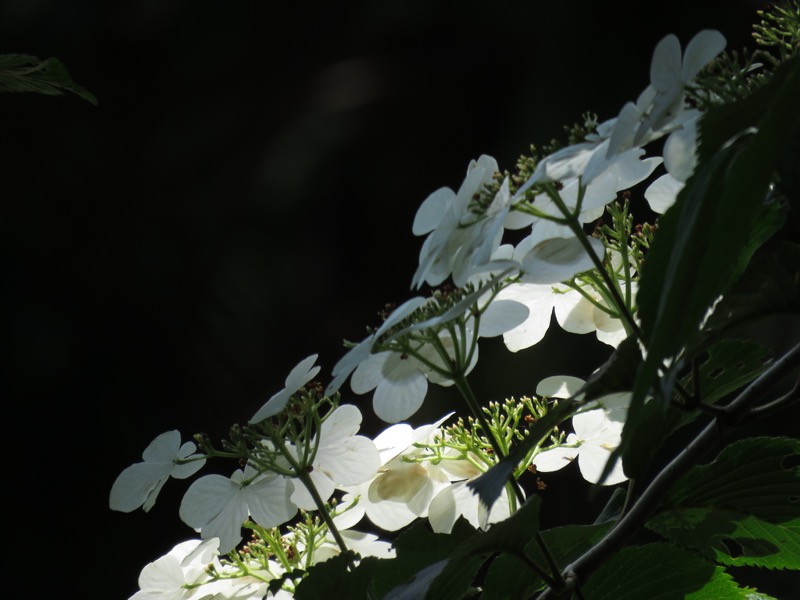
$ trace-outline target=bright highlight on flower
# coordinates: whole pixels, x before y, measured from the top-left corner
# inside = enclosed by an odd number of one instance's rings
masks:
[[[152,508],[162,487],[170,476],[179,479],[185,479],[193,475],[204,466],[205,460],[201,455],[191,454],[197,449],[193,442],[180,443],[180,432],[173,430],[159,435],[145,450],[143,454],[144,461],[127,467],[118,477],[111,488],[109,503],[111,509],[126,512],[130,512],[142,506],[146,512]]]
[[[613,451],[619,446],[627,412],[631,397],[630,393],[608,395],[590,403],[588,407],[572,417],[572,426],[575,432],[568,435],[565,442],[555,445],[536,455],[533,462],[537,471],[544,473],[560,470],[576,460],[582,476],[591,483],[600,483],[601,477]],[[554,377],[540,384],[539,390],[553,390],[551,397],[571,397],[584,385],[583,381],[573,377],[566,378]],[[621,461],[617,457],[613,467],[602,482],[603,485],[615,485],[626,480]]]
[[[251,419],[249,423],[257,423],[277,414],[284,409],[290,397],[315,377],[320,370],[320,366],[313,366],[317,359],[318,355],[314,354],[301,361],[296,367],[294,367],[286,379],[284,389],[273,395],[268,402],[263,405]]]
[[[188,485],[178,516],[203,539],[181,543],[142,570],[134,600],[247,600],[344,594],[393,598],[430,597],[437,588],[489,591],[492,597],[537,597],[602,591],[626,575],[628,561],[592,579],[603,549],[616,543],[616,525],[587,527],[576,547],[576,527],[545,528],[537,512],[560,479],[547,475],[573,464],[586,482],[606,486],[645,481],[644,489],[629,486],[621,515],[614,516],[616,493],[595,524],[614,519],[625,527],[637,518],[637,503],[648,502],[648,481],[660,481],[658,505],[644,505],[656,517],[637,525],[665,538],[653,554],[675,546],[674,562],[706,561],[707,539],[741,527],[738,513],[703,521],[702,536],[696,530],[698,510],[713,515],[714,493],[703,478],[717,478],[726,489],[738,481],[713,462],[681,474],[651,469],[653,458],[682,426],[733,415],[743,387],[773,368],[763,354],[717,338],[725,314],[750,315],[752,294],[744,311],[736,287],[754,275],[744,263],[763,248],[740,246],[732,254],[740,261],[726,286],[703,289],[714,304],[688,338],[665,330],[662,298],[647,281],[653,269],[667,271],[674,288],[693,295],[684,282],[705,286],[685,265],[703,258],[710,245],[695,245],[697,214],[681,207],[659,224],[634,220],[635,200],[643,198],[657,214],[668,211],[685,185],[704,211],[706,201],[693,185],[702,176],[728,192],[728,171],[744,168],[751,136],[765,149],[782,135],[769,115],[754,117],[780,93],[765,85],[754,102],[745,94],[737,119],[755,123],[721,170],[705,158],[716,125],[729,139],[741,140],[704,112],[723,102],[709,83],[720,63],[705,69],[726,46],[719,31],[697,33],[683,52],[676,36],[665,36],[654,49],[649,86],[607,121],[590,114],[540,154],[521,157],[511,173],[486,154],[470,162],[458,191],[443,186],[427,196],[415,215],[412,234],[424,237],[411,289],[430,287],[424,294],[384,306],[381,322],[337,360],[326,388],[312,382],[321,370],[314,353],[293,367],[283,385],[244,425],[234,424],[220,444],[201,433],[182,445],[177,430],[159,435],[143,452],[143,461],[125,469],[112,486],[109,503],[115,511],[150,510],[167,479],[193,476],[210,458],[235,461],[232,475],[207,474]],[[585,380],[572,376],[545,377],[532,394],[495,401],[471,386],[486,338],[502,336],[503,349],[517,354],[543,341],[552,322],[570,334],[594,334],[611,356]],[[751,195],[761,213],[748,226],[759,235],[776,224],[774,208],[786,208],[774,177],[785,165],[773,165],[741,188],[764,186],[765,196]],[[437,409],[427,397],[431,382],[468,410],[467,417],[453,411],[433,423],[417,426],[407,420]],[[717,562],[707,564],[715,594],[729,584],[723,567],[737,562],[724,544],[713,547]],[[371,394],[374,416],[390,425],[373,438],[362,431],[361,395]],[[797,262],[790,254],[770,265],[770,286]],[[780,489],[789,489],[788,450],[780,448],[780,460]],[[688,546],[702,537],[697,555],[674,544],[673,536]],[[782,558],[744,553],[775,567]],[[658,247],[660,230],[672,235],[673,245]],[[665,419],[654,428],[650,408],[661,409]],[[544,360],[530,366],[531,377],[551,366]],[[730,193],[743,213],[758,211]],[[778,36],[784,62],[793,48]],[[766,438],[763,465],[769,464],[771,438]],[[646,597],[658,592],[652,587],[628,595]],[[736,376],[723,359],[735,354]],[[654,356],[654,377],[643,377]],[[663,139],[663,148],[652,155],[653,142]],[[654,451],[637,465],[637,453]],[[743,513],[749,525],[762,517]],[[760,118],[769,134],[759,137]],[[769,404],[744,408],[768,411]],[[712,531],[723,520],[725,531]]]

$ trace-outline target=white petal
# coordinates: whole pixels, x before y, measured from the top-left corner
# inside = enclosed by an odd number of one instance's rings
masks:
[[[161,434],[154,439],[143,452],[143,459],[147,462],[159,462],[172,463],[178,452],[181,441],[180,433],[176,430],[172,430]]]
[[[504,343],[510,351],[515,352],[534,345],[543,339],[551,321],[553,302],[553,294],[551,286],[547,286],[522,283],[518,283],[505,288],[498,294],[497,299],[504,298],[515,300],[527,306],[529,310],[528,318],[520,325],[508,331],[503,334]]]
[[[681,49],[679,39],[673,34],[669,34],[660,40],[655,49],[651,63],[650,74],[651,85],[659,92],[669,90],[682,86],[681,75]]]
[[[423,403],[427,391],[428,383],[426,377],[418,371],[414,375],[399,381],[383,380],[376,390],[373,399],[373,407],[376,415],[385,422],[394,423],[405,420],[415,413]]]
[[[328,446],[320,449],[316,461],[338,486],[354,485],[365,481],[373,476],[380,466],[380,456],[373,441],[363,436],[353,436],[341,441],[335,446]]]
[[[578,334],[583,334],[595,331],[596,327],[593,317],[594,315],[594,306],[576,290],[572,289],[568,289],[564,294],[554,294],[554,311],[558,322],[563,329],[568,332]]]
[[[359,394],[364,394],[376,388],[384,380],[383,369],[385,363],[393,353],[389,351],[370,355],[358,365],[352,375],[350,385],[354,393]]]
[[[193,482],[184,495],[179,510],[180,518],[189,526],[196,529],[204,526],[223,511],[225,507],[236,495],[241,486],[230,479],[220,475],[212,474],[203,477]]]
[[[585,480],[594,483],[598,483],[607,462],[611,455],[611,451],[597,446],[583,446],[581,450],[578,460],[579,469]],[[621,482],[627,479],[622,468],[622,462],[618,458],[613,468],[602,485],[613,485]]]
[[[456,195],[452,189],[446,187],[442,187],[430,194],[420,206],[416,213],[412,228],[413,234],[419,236],[434,230],[442,219],[448,208],[454,202]]]
[[[375,336],[379,337],[389,329],[393,327],[409,316],[429,300],[419,295],[408,300],[394,310],[377,331]]]
[[[609,314],[594,307],[594,314],[593,318],[597,328],[596,332],[596,336],[598,340],[615,348],[628,337],[621,319],[611,317]]]
[[[297,507],[292,503],[290,498],[295,486],[293,482],[279,475],[272,475],[254,482],[244,488],[249,511],[254,520],[260,525],[267,528],[277,527],[290,520],[297,511]],[[298,480],[297,485],[301,485]]]
[[[525,272],[522,280],[529,283],[544,284],[553,284],[568,280],[576,274],[591,269],[594,264],[579,241],[575,239],[554,238],[540,243],[528,254],[522,264]],[[598,257],[602,257],[604,253],[603,243],[595,238],[589,238],[589,242]]]
[[[578,448],[566,448],[560,447],[545,451],[535,456],[533,463],[537,471],[542,472],[553,472],[565,467],[571,463],[578,454]]]
[[[546,378],[539,382],[536,389],[536,394],[541,397],[565,399],[570,398],[576,394],[585,383],[585,381],[576,377],[559,375]]]
[[[375,446],[377,447],[381,460],[381,465],[385,465],[390,460],[398,455],[404,450],[410,446],[414,438],[414,431],[411,426],[405,423],[390,426],[380,433],[374,440]]]
[[[150,507],[154,502],[157,495],[164,482],[169,476],[173,466],[171,463],[152,463],[142,462],[130,466],[123,470],[112,485],[109,498],[109,505],[111,509],[123,512],[131,512],[144,504],[152,493]]]
[[[320,447],[324,448],[331,444],[347,438],[356,434],[359,430],[362,419],[362,415],[359,409],[355,405],[349,404],[344,404],[336,408],[322,423],[320,437]]]
[[[713,30],[702,30],[696,34],[688,44],[684,53],[682,69],[682,76],[684,81],[689,82],[696,76],[698,72],[715,58],[719,54],[723,51],[726,45],[726,39],[719,31]]]
[[[163,598],[167,600],[180,600],[185,597],[182,587],[184,583],[183,572],[177,559],[171,555],[166,555],[143,567],[137,582],[142,592],[136,593],[142,598]]]
[[[193,475],[205,465],[207,459],[203,458],[184,464],[174,464],[171,474],[171,476],[177,479],[184,479]],[[177,458],[183,460],[197,456],[192,454],[196,449],[194,442],[186,442],[181,447],[177,454]]]
[[[291,394],[295,393],[298,389],[313,379],[320,370],[319,366],[313,367],[319,354],[314,354],[304,359],[291,370],[285,381],[285,387],[289,390]]]
[[[671,133],[665,143],[663,151],[665,167],[670,175],[679,181],[685,182],[693,172],[696,164],[697,120],[691,118],[682,128]]]
[[[372,523],[387,531],[396,531],[406,526],[420,516],[410,510],[406,504],[401,502],[385,501],[375,503],[371,503],[366,506],[366,512],[369,519]]]
[[[481,316],[479,335],[482,337],[492,337],[500,335],[520,325],[528,318],[530,312],[527,306],[521,303],[507,299],[495,299],[487,308]]]
[[[314,469],[309,474],[312,483],[323,502],[327,502],[330,498],[335,490],[335,484],[326,473],[319,469]],[[291,493],[291,502],[295,504],[300,509],[309,511],[318,509],[313,497],[303,483],[298,480]]]
[[[653,212],[664,214],[674,203],[678,195],[685,185],[667,173],[652,183],[644,192],[644,196]]]
[[[352,348],[337,362],[332,371],[334,378],[328,385],[325,390],[325,394],[329,396],[333,395],[341,386],[341,385],[352,372],[363,361],[368,358],[375,340],[375,336],[370,336]]]
[[[608,424],[604,411],[600,409],[595,409],[578,413],[572,417],[572,423],[575,434],[580,441],[586,441],[601,435]]]
[[[234,549],[242,539],[242,535],[241,528],[248,516],[247,507],[238,497],[231,500],[223,509],[216,518],[205,524],[202,528],[201,534],[204,539],[215,537],[219,538],[220,542],[219,548],[221,554],[226,554]]]
[[[539,218],[533,215],[516,210],[512,210],[505,218],[503,224],[503,228],[510,230],[517,230],[522,229],[531,225]]]

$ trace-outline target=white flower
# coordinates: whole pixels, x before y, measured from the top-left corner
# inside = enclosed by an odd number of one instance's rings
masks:
[[[379,454],[374,442],[366,437],[355,435],[359,429],[362,418],[361,412],[353,405],[340,405],[322,423],[319,434],[319,442],[309,475],[323,501],[328,501],[337,486],[355,485],[369,479],[377,470],[380,464]],[[296,483],[291,498],[292,502],[300,508],[306,510],[316,510],[317,506],[308,490],[302,485]],[[316,439],[310,445],[314,447]]]
[[[667,173],[651,184],[644,193],[645,197],[653,211],[662,214],[674,203],[678,195],[693,172],[697,162],[697,126],[701,113],[695,110],[685,111],[690,115],[680,128],[671,133],[664,144],[664,163]]]
[[[547,221],[540,221],[533,228],[533,233],[518,244],[514,254],[524,266],[524,273],[519,282],[510,284],[498,293],[493,304],[510,300],[528,307],[528,317],[513,327],[506,328],[503,334],[504,341],[508,349],[514,352],[533,346],[541,341],[549,328],[553,311],[559,324],[565,331],[578,334],[595,332],[599,341],[616,347],[627,335],[621,320],[612,316],[591,302],[578,291],[560,282],[571,280],[575,274],[588,270],[594,267],[583,249],[576,245],[577,239],[573,237],[560,238],[559,235],[572,236],[566,227]],[[593,287],[577,279],[573,282],[580,286],[584,293],[601,305],[607,304]],[[598,254],[604,252],[602,242],[591,237],[590,242]],[[619,268],[620,254],[612,251],[611,258],[612,264]],[[631,293],[635,295],[636,283],[631,282]]]
[[[531,177],[516,192],[511,201],[519,200],[529,188],[538,183],[560,182],[563,186],[559,193],[566,206],[573,212],[577,206],[578,192],[583,191],[580,221],[585,223],[593,221],[601,215],[603,206],[615,199],[617,192],[629,188],[646,179],[661,161],[659,157],[643,158],[644,150],[637,147],[630,147],[618,142],[612,148],[612,136],[618,128],[627,123],[618,118],[599,125],[596,133],[587,136],[587,140],[561,149],[541,160]],[[535,197],[534,206],[544,213],[557,218],[564,218],[563,214],[552,202],[545,193]]]
[[[435,423],[413,429],[407,424],[397,424],[386,429],[374,439],[381,455],[381,466],[374,477],[358,486],[342,488],[347,492],[345,502],[358,498],[358,507],[365,512],[372,523],[387,531],[395,531],[428,514],[428,506],[437,493],[450,485],[452,478],[443,468],[445,461],[437,465],[429,461],[408,461],[423,455],[425,451],[414,444],[431,442],[440,425],[453,414],[450,413]]]
[[[141,590],[133,595],[129,600],[186,600],[190,598],[204,598],[216,591],[212,584],[202,585],[211,581],[206,571],[206,566],[216,557],[219,540],[213,538],[205,541],[191,540],[176,545],[169,553],[144,567],[137,581]],[[199,587],[186,588],[186,585]]]
[[[338,391],[341,385],[354,370],[365,360],[370,356],[374,343],[387,331],[402,321],[425,303],[427,299],[419,295],[410,299],[394,310],[379,328],[372,334],[351,349],[337,362],[332,371],[334,378],[326,387],[325,394],[329,396]]]
[[[219,475],[208,475],[194,482],[183,496],[179,511],[180,518],[188,525],[200,531],[203,539],[218,537],[220,541],[220,553],[229,553],[242,540],[241,527],[249,515],[259,524],[267,528],[279,526],[292,518],[298,509],[290,500],[294,485],[288,478],[273,474],[259,474],[249,465],[243,470],[236,470],[230,478]]]
[[[285,388],[273,395],[257,412],[250,420],[249,423],[253,424],[275,415],[283,410],[291,396],[315,377],[320,370],[320,366],[313,366],[318,356],[316,353],[301,361],[298,365],[294,367],[285,380]]]
[[[351,389],[357,394],[366,394],[374,389],[373,406],[376,415],[385,422],[394,423],[407,419],[417,411],[423,403],[428,387],[428,381],[444,386],[451,386],[454,382],[413,356],[392,351],[384,351],[372,355],[358,365],[351,378]],[[455,360],[456,347],[469,348],[473,346],[474,338],[474,325],[465,329],[466,337],[462,340],[455,340],[449,331],[444,329],[438,333],[439,341],[447,352],[451,361]],[[445,371],[450,369],[431,343],[418,342],[415,351],[428,361]],[[476,345],[471,360],[464,370],[464,374],[471,372],[477,362],[478,350]]]
[[[122,471],[115,481],[110,492],[109,503],[111,509],[129,513],[142,505],[145,512],[153,506],[160,491],[167,479],[171,476],[178,479],[184,479],[196,473],[205,463],[205,457],[185,464],[178,464],[178,461],[190,460],[201,455],[191,454],[197,449],[193,442],[180,443],[180,434],[176,429],[161,434],[150,443],[143,453],[144,462],[134,464]]]
[[[353,530],[340,531],[347,547],[357,553],[361,558],[372,557],[384,559],[394,558],[396,554],[391,542],[381,540],[377,535]],[[341,550],[331,535],[327,535],[321,547],[314,552],[314,564],[322,562],[340,554]]]
[[[594,484],[598,482],[613,450],[619,446],[631,394],[627,392],[607,395],[589,404],[587,408],[572,417],[572,425],[574,433],[569,434],[563,444],[541,452],[534,457],[533,462],[538,472],[550,472],[559,470],[577,459],[581,475],[588,481]],[[568,397],[574,395],[583,383],[580,379],[556,377],[543,381],[537,389],[537,393],[551,397],[562,395]],[[603,481],[603,485],[613,485],[626,480],[621,461],[617,459],[607,478]],[[562,389],[549,394],[543,392],[553,392],[552,388],[557,385],[559,379],[565,380]]]
[[[503,334],[503,340],[506,346],[510,351],[515,352],[532,346],[540,342],[544,337],[550,325],[554,307],[564,304],[570,307],[580,302],[580,293],[564,286],[558,286],[521,283],[517,283],[509,286],[498,294],[498,299],[510,299],[526,305],[529,310],[529,316],[523,323]]]
[[[531,234],[518,243],[513,254],[514,259],[521,264],[521,282],[537,284],[556,284],[570,279],[577,274],[594,268],[594,262],[580,241],[568,226],[543,219],[533,225]],[[601,240],[590,236],[588,243],[598,260],[604,256],[605,249]]]
[[[470,203],[483,187],[492,183],[494,174],[499,170],[496,159],[483,154],[478,160],[470,162],[465,179],[461,185],[457,194],[448,188],[441,188],[429,196],[418,209],[412,229],[415,235],[429,234],[420,251],[418,268],[412,280],[412,288],[419,288],[425,282],[432,286],[440,285],[456,268],[459,272],[459,278],[466,279],[473,252],[481,246],[484,254],[492,242],[487,242],[487,246],[482,246],[484,239],[477,233],[464,226],[476,220],[469,210]],[[503,197],[502,190],[492,205],[492,211],[502,223],[504,216],[498,216],[507,211],[510,198],[508,192]]]
[[[666,35],[656,46],[650,68],[651,87],[655,91],[650,109],[635,133],[633,143],[638,144],[650,133],[667,128],[680,114],[683,109],[684,93],[686,87],[704,67],[714,59],[725,47],[726,41],[722,34],[714,30],[703,30],[695,35],[688,45],[682,58],[680,42],[674,34]]]
[[[664,214],[675,202],[677,196],[683,188],[685,184],[667,173],[656,180],[645,190],[644,196],[653,212],[660,214]]]
[[[508,492],[505,488],[489,511],[474,491],[468,487],[468,481],[461,481],[441,490],[431,502],[428,513],[428,518],[434,533],[450,533],[459,516],[463,516],[475,528],[487,529],[488,525],[507,519],[511,513]]]

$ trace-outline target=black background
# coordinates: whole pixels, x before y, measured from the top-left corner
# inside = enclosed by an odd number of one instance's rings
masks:
[[[111,513],[106,501],[113,479],[161,432],[178,428],[185,437],[203,430],[218,440],[232,423],[249,419],[301,358],[318,351],[325,382],[346,338],[360,340],[384,303],[406,300],[421,241],[410,233],[418,204],[438,186],[459,186],[469,160],[487,152],[506,169],[533,143],[544,144],[589,109],[608,119],[646,86],[652,48],[665,33],[676,33],[684,45],[700,28],[719,28],[734,48],[750,43],[750,28],[764,2],[594,2],[386,0],[343,3],[294,3],[133,0],[125,2],[3,0],[0,4],[0,52],[61,58],[76,81],[98,96],[97,108],[76,96],[0,95],[2,228],[8,409],[5,420],[11,549],[35,579],[59,576],[60,596],[123,599],[134,593],[140,568],[194,534],[176,516],[186,482],[169,481],[151,513]],[[560,372],[586,377],[607,348],[585,336],[570,336],[554,328],[540,347],[513,356],[488,341],[475,376],[480,396],[492,399],[531,392],[539,378]],[[584,495],[550,480],[554,521],[573,520]],[[414,421],[420,424],[437,418],[451,406],[453,394],[435,391]],[[383,427],[370,417],[369,399],[349,396],[363,408],[369,434]]]

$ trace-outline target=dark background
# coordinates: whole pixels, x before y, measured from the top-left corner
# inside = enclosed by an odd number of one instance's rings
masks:
[[[170,480],[151,513],[113,514],[106,504],[112,482],[160,432],[178,428],[186,439],[202,430],[218,440],[232,423],[249,419],[301,358],[318,351],[325,382],[346,338],[360,340],[384,303],[406,300],[421,241],[410,233],[419,202],[440,185],[458,188],[470,159],[487,152],[506,169],[533,143],[544,144],[589,109],[608,119],[646,86],[652,47],[670,31],[686,43],[700,28],[719,28],[734,48],[750,43],[750,28],[764,2],[597,2],[378,0],[359,2],[290,3],[133,0],[120,2],[5,0],[0,2],[0,52],[61,58],[76,81],[98,96],[97,108],[74,96],[0,95],[0,126],[5,364],[9,515],[12,553],[43,560],[29,577],[59,575],[64,596],[123,599],[134,593],[140,568],[194,534],[176,515],[186,482]],[[607,349],[589,336],[571,336],[554,328],[540,347],[515,355],[500,351],[501,343],[485,343],[475,379],[480,396],[492,399],[532,392],[539,378],[560,372],[586,377]],[[552,520],[573,519],[584,495],[550,480]],[[452,405],[453,395],[436,391],[414,422],[435,420]],[[349,395],[345,401],[358,402],[369,420],[370,400]],[[382,427],[372,419],[364,427],[372,435]]]

